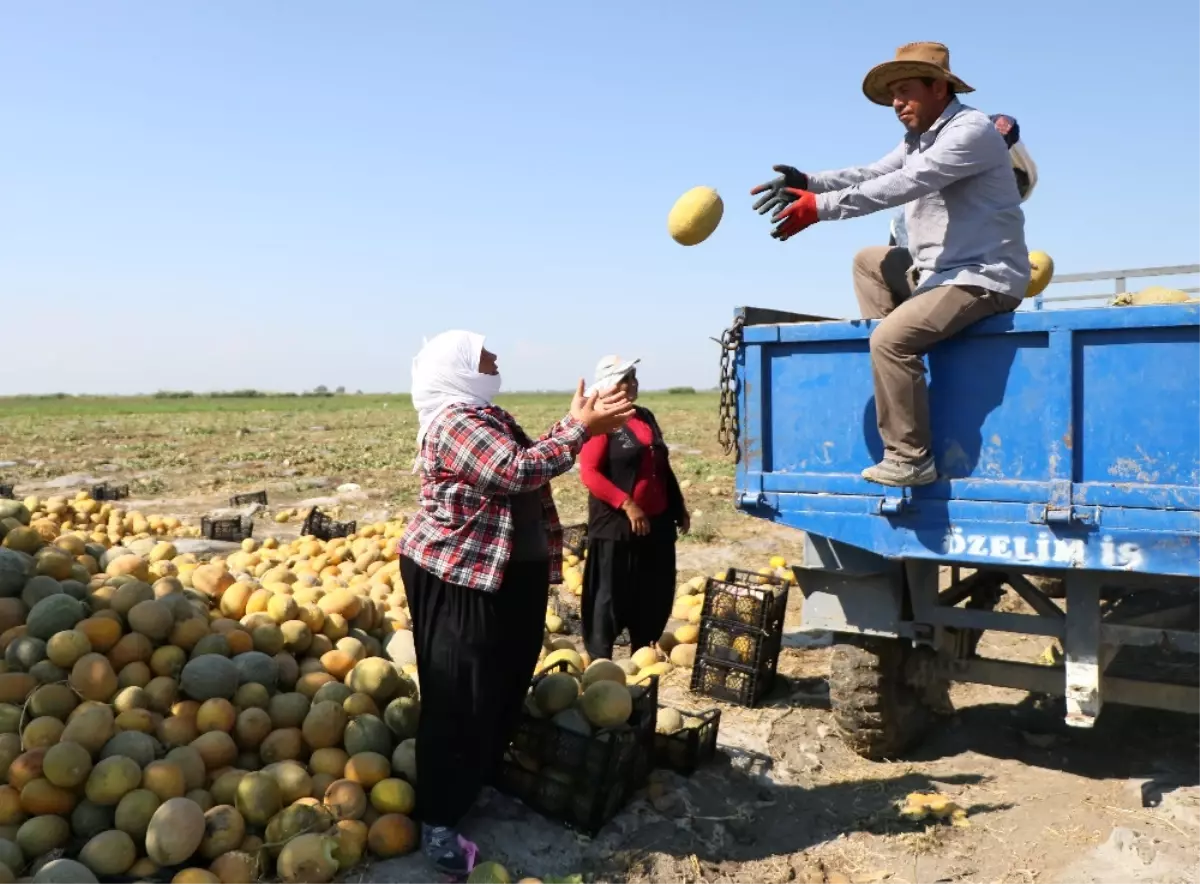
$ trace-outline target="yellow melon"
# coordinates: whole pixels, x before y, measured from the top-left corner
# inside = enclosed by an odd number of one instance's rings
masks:
[[[693,246],[706,240],[716,229],[723,215],[723,202],[717,191],[709,187],[699,186],[688,190],[675,202],[668,215],[667,225],[670,236],[678,243],[685,246]]]
[[[414,822],[406,814],[383,814],[371,826],[368,833],[368,842],[371,852],[383,858],[405,855],[416,849],[420,840],[419,832]]]
[[[395,813],[412,814],[415,804],[415,791],[409,783],[399,778],[386,778],[376,783],[372,788],[370,794],[371,805],[381,814]]]
[[[199,847],[203,840],[206,830],[204,813],[198,805],[185,798],[173,798],[160,805],[151,819],[147,830],[145,846],[148,857],[161,866],[176,865],[188,859]]]
[[[584,691],[581,701],[582,710],[590,722],[597,727],[614,727],[627,721],[632,712],[632,697],[624,684],[606,680],[601,680],[595,682]]]
[[[277,865],[278,874],[284,882],[330,882],[340,868],[334,853],[337,843],[335,838],[323,834],[307,833],[298,836],[288,841],[279,854]]]
[[[1025,295],[1026,299],[1035,297],[1043,292],[1051,282],[1054,271],[1054,261],[1047,253],[1040,251],[1033,251],[1028,254],[1031,266],[1031,279]]]
[[[597,659],[588,666],[582,677],[582,685],[585,690],[597,681],[608,680],[624,686],[626,682],[626,675],[619,665],[608,659]]]

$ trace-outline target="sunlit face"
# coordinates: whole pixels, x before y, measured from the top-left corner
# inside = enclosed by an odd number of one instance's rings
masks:
[[[928,131],[941,115],[948,104],[948,85],[944,80],[934,79],[930,85],[920,78],[908,78],[891,83],[889,87],[892,95],[892,106],[898,118],[909,133],[918,134]]]
[[[499,374],[497,356],[485,348],[481,352],[478,369],[481,374],[494,376]]]

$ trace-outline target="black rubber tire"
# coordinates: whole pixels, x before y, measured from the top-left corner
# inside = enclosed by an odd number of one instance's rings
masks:
[[[937,688],[921,693],[906,682],[909,659],[914,651],[910,643],[895,639],[872,637],[857,637],[833,646],[829,684],[831,706],[835,722],[845,743],[858,755],[871,760],[896,759],[922,739],[937,716],[930,703],[930,694],[937,695]],[[944,707],[950,706],[947,694]]]

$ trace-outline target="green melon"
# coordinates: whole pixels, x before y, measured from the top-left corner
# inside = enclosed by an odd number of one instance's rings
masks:
[[[352,756],[365,752],[374,752],[388,758],[392,751],[393,741],[392,733],[386,724],[374,715],[364,714],[353,719],[345,727],[343,743],[347,753]]]
[[[27,635],[46,641],[59,632],[70,630],[88,615],[86,607],[78,600],[66,594],[56,594],[48,597],[38,602],[30,611],[27,618]]]
[[[396,697],[389,705],[384,714],[385,721],[392,733],[400,740],[405,740],[416,736],[420,712],[420,702],[415,698],[407,696]]]
[[[580,696],[580,686],[575,677],[567,673],[555,673],[547,676],[538,682],[534,692],[534,698],[538,707],[545,716],[553,716],[571,707]]]

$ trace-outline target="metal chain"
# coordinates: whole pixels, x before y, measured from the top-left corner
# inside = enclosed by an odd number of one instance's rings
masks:
[[[738,444],[737,403],[737,381],[734,357],[742,342],[743,317],[737,316],[730,328],[723,332],[718,343],[721,347],[719,389],[720,393],[718,439],[726,455],[733,454],[735,463],[740,460],[740,452]]]

